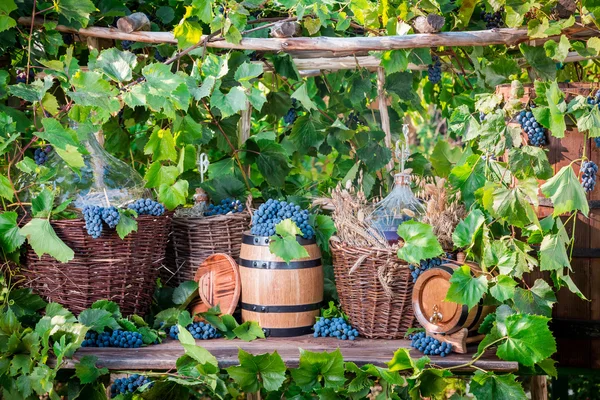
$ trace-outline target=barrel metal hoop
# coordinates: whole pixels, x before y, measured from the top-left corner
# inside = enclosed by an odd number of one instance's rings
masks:
[[[270,242],[270,236],[259,236],[245,233],[243,234],[242,243],[244,244],[256,246],[269,246]],[[299,244],[304,246],[314,244],[317,242],[313,239],[306,239],[300,236],[296,236],[296,240]]]
[[[263,305],[253,304],[241,302],[241,308],[244,310],[261,313],[292,313],[312,311],[321,309],[322,302],[313,303],[311,304],[289,305]]]
[[[313,259],[309,260],[297,261],[291,261],[290,263],[273,261],[263,260],[249,260],[240,258],[239,265],[243,267],[249,268],[262,269],[289,269],[287,270],[302,269],[320,267],[322,264],[320,258]]]
[[[300,336],[312,333],[313,325],[300,327],[292,328],[263,328],[263,331],[267,337],[287,337]]]

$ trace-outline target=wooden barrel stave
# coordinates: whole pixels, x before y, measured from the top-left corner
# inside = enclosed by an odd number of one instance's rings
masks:
[[[298,242],[307,250],[309,256],[288,263],[270,253],[268,245],[269,239],[265,237],[258,237],[245,233],[243,239],[239,265],[242,288],[241,300],[243,321],[257,321],[270,336],[295,336],[310,333],[316,317],[319,315],[322,304],[324,279],[319,249],[315,242],[299,238]]]

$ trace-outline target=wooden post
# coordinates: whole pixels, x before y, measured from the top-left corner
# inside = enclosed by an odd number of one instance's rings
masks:
[[[251,126],[252,106],[247,98],[246,101],[246,110],[241,111],[241,115],[238,124],[238,146],[240,147],[247,141],[250,136],[251,130]],[[250,171],[250,165],[246,170],[246,174],[249,175]]]
[[[391,130],[387,102],[387,98],[384,87],[385,85],[385,70],[380,66],[377,70],[377,82],[378,100],[378,104],[380,115],[382,129],[385,134],[385,144],[387,148],[393,151],[392,146]],[[390,172],[393,170],[394,163],[392,158],[386,167],[387,171]]]
[[[531,393],[531,400],[548,400],[547,376],[531,376],[531,385],[530,389]]]

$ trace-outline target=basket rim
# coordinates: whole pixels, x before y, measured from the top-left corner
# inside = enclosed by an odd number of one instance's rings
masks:
[[[173,220],[178,221],[176,222],[183,221],[191,221],[198,222],[205,221],[210,222],[223,220],[230,219],[245,219],[250,217],[250,213],[246,210],[242,212],[229,214],[208,216],[201,217],[173,216]]]

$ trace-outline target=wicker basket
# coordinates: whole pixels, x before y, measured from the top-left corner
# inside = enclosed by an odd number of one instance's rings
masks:
[[[334,270],[337,290],[342,308],[349,318],[350,322],[359,332],[363,337],[382,339],[402,339],[408,329],[415,325],[415,321],[412,304],[412,296],[413,282],[408,265],[399,259],[394,250],[351,247],[332,240],[330,244],[333,257]]]
[[[60,303],[74,313],[78,313],[89,307],[97,300],[106,299],[116,302],[125,316],[135,313],[143,316],[150,306],[160,267],[164,257],[170,226],[171,215],[166,215],[161,217],[141,216],[137,218],[138,230],[121,240],[115,230],[105,231],[100,239],[93,239],[87,234],[84,219],[52,221],[52,225],[57,234],[75,253],[74,259],[67,263],[61,263],[46,254],[40,258],[36,255],[32,248],[28,247],[23,272],[26,278],[26,284],[43,297],[51,301]]]
[[[247,229],[250,223],[250,215],[246,212],[227,215],[219,215],[203,218],[173,218],[171,239],[167,253],[167,266],[161,270],[161,279],[170,286],[176,286],[185,281],[194,279],[198,267],[206,258],[216,253],[225,253],[237,261],[239,257],[243,232]]]

